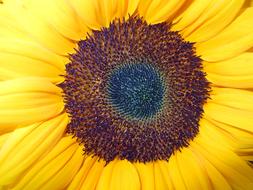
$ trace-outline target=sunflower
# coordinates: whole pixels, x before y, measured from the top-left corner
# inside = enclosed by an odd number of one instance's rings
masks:
[[[2,0],[0,4],[0,157],[0,189],[31,190],[39,189],[52,190],[62,189],[75,190],[138,190],[197,189],[253,189],[253,100],[253,12],[252,1],[245,0],[66,0]]]

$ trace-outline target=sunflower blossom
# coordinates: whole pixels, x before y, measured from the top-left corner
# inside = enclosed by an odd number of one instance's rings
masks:
[[[180,190],[253,189],[253,60],[253,2],[249,0],[66,0],[1,0],[0,5],[0,180],[0,189],[25,190],[79,190]]]

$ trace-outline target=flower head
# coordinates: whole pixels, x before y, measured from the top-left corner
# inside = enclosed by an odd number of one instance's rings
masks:
[[[0,189],[77,189],[100,190],[191,189],[253,189],[253,171],[251,166],[253,142],[253,91],[253,52],[253,8],[248,0],[222,1],[218,0],[208,1],[197,0],[193,1],[177,0],[164,1],[158,0],[125,0],[119,1],[101,0],[52,0],[37,1],[31,0],[7,0],[0,3],[0,89]]]

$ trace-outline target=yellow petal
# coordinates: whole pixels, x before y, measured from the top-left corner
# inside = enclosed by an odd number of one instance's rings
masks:
[[[66,115],[63,115],[48,121],[41,124],[36,124],[20,129],[15,130],[10,136],[10,139],[7,140],[3,146],[0,152],[0,174],[2,177],[0,180],[0,184],[8,184],[14,182],[22,173],[22,172],[35,163],[40,156],[52,148],[62,136],[64,132],[67,125],[68,119]],[[25,133],[25,131],[29,131],[29,133]],[[20,134],[24,136],[20,136]],[[16,142],[15,144],[12,142]]]
[[[172,183],[174,187],[174,189],[186,190],[187,189],[186,186],[185,182],[183,180],[180,169],[179,170],[179,165],[177,164],[179,164],[177,160],[177,156],[178,152],[175,152],[175,154],[171,156],[167,165],[168,165],[167,168],[168,166],[169,175],[171,179]]]
[[[105,166],[105,161],[101,160],[98,160],[94,162],[93,165],[89,171],[85,179],[82,184],[81,188],[79,189],[84,190],[95,190],[95,189],[97,185],[102,172]]]
[[[168,169],[168,162],[166,161],[156,161],[154,164],[155,183],[155,189],[169,189],[171,190],[175,189],[172,183],[172,179],[170,175],[170,171]]]
[[[74,139],[70,136],[61,139],[53,148],[49,153],[44,155],[42,159],[41,159],[35,164],[31,167],[23,177],[15,186],[13,189],[17,190],[22,189],[34,189],[34,190],[39,188],[42,187],[43,183],[44,183],[54,176],[72,157],[76,151],[79,145],[76,143],[76,139]]]
[[[9,11],[13,16],[15,19],[15,24],[17,28],[20,28],[28,34],[33,39],[37,42],[40,43],[46,48],[60,55],[67,55],[70,53],[74,52],[74,49],[76,45],[71,41],[65,38],[58,32],[47,22],[42,19],[39,18],[39,16],[33,14],[33,12],[29,9],[27,9],[25,4],[21,1],[15,2],[17,1],[13,2],[9,5]]]
[[[128,0],[128,7],[127,14],[132,15],[133,15],[136,10],[137,10],[138,6],[140,0]]]
[[[135,163],[134,166],[136,167],[139,174],[140,179],[141,183],[141,189],[144,190],[153,190],[155,189],[154,174],[154,165],[151,161],[151,163]]]
[[[21,93],[30,92],[38,92],[54,94],[61,96],[61,89],[56,86],[49,81],[45,79],[36,77],[27,77],[25,78],[16,79],[5,81],[1,81],[0,84],[1,89],[0,94],[0,96],[7,95],[9,94],[23,92]]]
[[[216,86],[226,87],[235,88],[243,88],[247,89],[249,88],[253,88],[253,83],[252,85],[253,77],[253,76],[249,75],[239,76],[225,76],[217,74],[209,73],[208,72],[206,78]]]
[[[123,15],[125,10],[126,10],[124,6],[125,4],[125,3],[121,1],[105,0],[99,0],[101,1],[96,1],[95,5],[97,13],[99,11],[101,16],[97,16],[97,17],[99,21],[102,26],[109,27],[110,22],[112,21],[115,15],[115,12],[118,12],[119,15]],[[123,4],[123,6],[118,6],[117,8],[117,5],[120,5]]]
[[[229,183],[215,166],[211,164],[208,160],[204,158],[202,154],[195,148],[191,146],[191,148],[195,154],[199,159],[201,164],[205,169],[206,173],[208,176],[212,185],[213,189],[222,190],[232,190],[232,188],[229,184]]]
[[[0,86],[1,90],[0,95],[0,102],[2,103],[0,109],[0,133],[12,130],[17,127],[21,127],[22,125],[26,125],[41,121],[43,121],[56,116],[61,113],[64,108],[64,104],[60,95],[60,89],[47,80],[39,78],[20,78],[22,79],[8,80],[9,81],[0,82]]]
[[[127,0],[129,1],[123,0],[109,0],[110,1],[112,5],[110,6],[117,5],[115,6],[114,6],[116,14],[114,16],[117,18],[125,18],[123,17],[127,18],[135,13],[136,10],[137,12],[138,3],[139,5],[139,0]],[[109,1],[107,0],[105,0],[105,1]],[[113,18],[113,16],[110,17]],[[109,4],[108,2],[107,4]]]
[[[233,58],[223,61],[215,62],[211,63],[207,62],[203,62],[204,70],[204,71],[208,73],[212,73],[227,76],[246,76],[253,75],[253,53],[251,52],[245,52]]]
[[[214,62],[223,60],[231,58],[236,56],[243,52],[252,47],[253,43],[253,19],[252,21],[253,13],[253,7],[247,9],[239,16],[238,16],[236,20],[225,29],[213,38],[205,42],[196,44],[196,48],[197,54],[201,56],[202,59],[210,62]]]
[[[39,15],[39,18],[44,20],[52,25],[59,33],[68,38],[72,40],[79,41],[82,37],[86,36],[87,30],[87,28],[83,28],[78,17],[75,12],[69,5],[66,1],[58,0],[50,1],[52,0],[37,1],[29,0],[25,0],[24,3],[23,7],[24,6],[30,11],[34,14]]]
[[[180,31],[186,27],[194,22],[205,10],[209,5],[211,1],[212,0],[195,0],[194,2],[193,0],[186,10],[181,13],[176,19],[174,19],[172,27],[172,30],[176,31]]]
[[[96,190],[110,190],[110,186],[112,174],[113,168],[115,164],[118,161],[114,160],[109,163],[109,164],[105,166],[100,177],[99,181],[97,185]]]
[[[191,34],[185,38],[187,41],[196,42],[200,42],[205,41],[211,38],[217,34],[222,30],[229,24],[230,24],[237,15],[241,9],[244,3],[244,0],[232,0],[227,3],[227,4],[223,9],[216,14],[216,15],[205,22]]]
[[[205,160],[201,163],[203,163],[204,166],[205,164],[206,171],[209,176],[211,182],[213,187],[213,189],[222,190],[232,190],[232,188],[229,183],[215,167],[207,161]]]
[[[216,121],[212,119],[208,118],[208,123],[210,126],[209,130],[211,129],[214,130],[219,130],[220,132],[219,136],[223,136],[225,139],[225,141],[220,139],[219,138],[219,142],[228,143],[233,146],[233,150],[235,150],[236,154],[243,158],[244,159],[248,159],[252,157],[253,155],[253,150],[252,152],[253,144],[253,133],[249,131],[234,127],[234,126],[229,125],[219,122]],[[210,134],[210,132],[208,131],[207,130],[206,134]],[[212,138],[216,138],[217,134],[216,132],[216,135]],[[203,125],[201,125],[202,127],[201,129],[203,130]]]
[[[21,93],[14,94],[2,95],[0,98],[0,109],[3,110],[8,111],[6,110],[25,109],[31,109],[37,106],[38,107],[42,107],[46,105],[53,104],[54,104],[60,101],[58,95],[41,93],[39,92],[27,92],[29,93],[23,92],[25,93],[19,92]],[[14,100],[19,100],[16,102],[12,100]]]
[[[253,172],[252,168],[249,167],[245,161],[244,161],[231,150],[225,147],[218,145],[217,146],[217,141],[213,141],[206,136],[201,136],[201,132],[200,131],[198,138],[195,138],[191,145],[194,149],[202,155],[215,167],[217,168],[234,190],[235,189],[252,189],[253,185]]]
[[[68,58],[63,56],[60,56],[48,50],[39,44],[31,40],[27,40],[21,39],[13,36],[10,38],[5,38],[7,37],[1,38],[0,36],[0,50],[2,53],[6,53],[18,55],[27,57],[41,61],[42,61],[56,67],[57,68],[63,73],[65,69],[65,64],[69,62]]]
[[[103,27],[108,27],[111,22],[116,18],[121,18],[125,17],[128,18],[128,16],[133,14],[136,10],[139,2],[139,0],[131,0],[127,1],[123,0],[96,0],[92,1],[86,0],[75,0],[70,2],[71,4],[83,21],[88,27],[92,29],[99,30]]]
[[[168,1],[158,0],[156,1],[151,1],[147,8],[145,13],[140,12],[142,17],[143,15],[145,19],[148,23],[150,23],[154,24],[163,22],[170,19],[183,4],[184,4],[185,0],[172,0]],[[146,1],[144,5],[142,3],[145,1],[141,1],[139,5],[140,8],[138,9],[142,9],[142,6],[147,6]]]
[[[40,170],[36,170],[36,173],[26,186],[23,188],[28,189],[38,189],[43,188],[43,185],[49,180],[55,177],[55,174],[56,176],[58,172],[60,172],[61,168],[66,166],[66,165],[75,153],[77,148],[77,146],[72,146],[62,153],[57,157],[52,160],[48,163],[42,168]],[[35,173],[35,169],[31,169],[30,171]]]
[[[253,122],[253,116],[252,112],[242,110],[229,107],[222,105],[217,104],[210,102],[208,102],[204,107],[204,112],[207,118],[210,118],[223,123],[234,126],[243,130],[245,130],[253,132],[252,124]]]
[[[58,82],[62,80],[62,77],[59,76],[65,73],[63,72],[53,65],[47,63],[42,61],[23,56],[15,54],[8,53],[4,53],[0,52],[0,80],[7,80],[15,78],[34,76],[35,77],[40,77],[47,78],[51,81],[54,82]],[[4,71],[9,71],[15,74],[9,74],[6,72],[2,72]]]
[[[140,190],[141,188],[140,180],[136,169],[133,164],[126,160],[118,160],[115,164],[113,168],[112,175],[111,179],[110,190]]]
[[[227,106],[233,108],[247,111],[251,111],[253,114],[253,108],[252,104],[253,100],[253,92],[251,91],[237,89],[225,88],[213,88],[212,90],[211,101],[218,104]]]
[[[253,86],[253,71],[252,67],[253,59],[253,53],[249,52],[245,52],[235,57],[224,61],[214,62],[213,63],[207,62],[203,62],[204,70],[207,74],[207,77],[209,81],[216,85],[229,87],[240,88],[252,88]]]
[[[153,0],[140,0],[138,6],[138,12],[141,16],[145,18],[147,11],[149,7],[152,2],[158,4],[159,2],[160,1],[153,2]]]
[[[191,148],[183,148],[182,151],[177,154],[177,158],[179,169],[181,173],[183,179],[188,190],[189,189],[207,189],[205,190],[212,189],[212,188],[211,184],[210,184],[208,176],[205,171],[202,167],[200,160],[196,158],[196,157],[190,149]]]
[[[68,190],[75,190],[80,189],[83,182],[86,178],[91,168],[96,161],[97,159],[97,157],[94,157],[88,156],[83,159],[85,159],[79,171],[73,179],[68,187]]]
[[[10,135],[10,133],[7,133],[0,135],[0,151],[1,153],[1,149],[4,144]]]
[[[192,32],[196,30],[202,25],[210,20],[223,10],[231,1],[232,0],[212,0],[210,1],[205,1],[202,3],[206,6],[203,13],[199,15],[196,20],[182,31],[183,32],[183,36],[185,37],[192,33]]]
[[[3,160],[7,155],[8,157],[8,152],[12,151],[11,150],[11,147],[15,147],[19,142],[21,142],[24,137],[29,134],[36,128],[38,124],[35,124],[31,125],[31,126],[20,129],[12,133],[10,133],[10,137],[9,137],[7,142],[5,144],[4,142],[4,147],[2,147],[1,152],[1,160]]]
[[[253,161],[253,148],[245,148],[243,149],[237,149],[236,152],[237,156],[238,155],[243,159],[249,161]]]
[[[223,146],[229,149],[233,150],[238,147],[238,143],[234,137],[229,133],[225,131],[224,130],[224,129],[217,125],[216,125],[205,118],[202,118],[199,123],[201,136],[205,137],[206,136],[214,141],[219,142],[221,147],[222,146]]]
[[[15,16],[13,16],[9,10],[10,7],[3,5],[5,6],[0,6],[0,27],[1,25],[0,32],[0,37],[3,38],[17,38],[26,40],[27,39],[31,40],[27,34],[20,28],[16,26],[16,21]]]
[[[81,165],[84,158],[83,153],[83,148],[84,147],[80,146],[79,147],[69,161],[58,171],[57,170],[57,174],[56,174],[46,182],[43,184],[42,189],[65,189],[72,180],[73,178],[77,173],[80,168]],[[58,164],[57,162],[56,164]]]
[[[97,9],[96,11],[96,5],[97,1],[83,0],[71,0],[73,1],[69,1],[69,2],[74,9],[78,15],[83,21],[85,25],[86,25],[92,29],[96,29],[99,30],[101,26],[101,24],[99,21],[99,13]]]

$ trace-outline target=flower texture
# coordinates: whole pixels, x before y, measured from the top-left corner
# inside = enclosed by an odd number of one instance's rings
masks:
[[[253,2],[248,0],[55,0],[2,0],[0,4],[0,166],[0,189],[27,190],[63,190],[144,190],[223,189],[253,189],[253,60]]]

